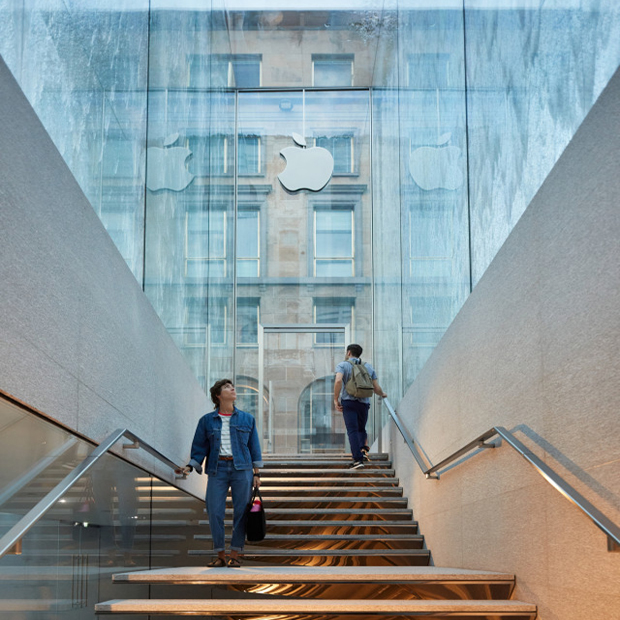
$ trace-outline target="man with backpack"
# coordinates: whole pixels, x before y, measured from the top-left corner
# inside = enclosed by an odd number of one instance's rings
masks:
[[[376,372],[369,363],[361,361],[362,347],[357,344],[351,344],[347,346],[345,361],[338,364],[335,371],[336,375],[334,389],[334,403],[336,410],[342,412],[352,452],[353,462],[349,468],[356,469],[363,466],[365,461],[369,460],[367,453],[369,449],[367,442],[366,425],[370,404],[370,397],[374,393],[384,398],[388,397],[378,383]]]

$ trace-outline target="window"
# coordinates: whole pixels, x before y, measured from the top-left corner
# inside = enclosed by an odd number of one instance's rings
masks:
[[[233,151],[230,145],[234,143],[230,136],[221,134],[206,136],[190,136],[188,139],[188,147],[192,153],[192,157],[190,161],[190,171],[197,176],[226,175],[232,174],[233,170]]]
[[[257,175],[262,174],[261,137],[257,135],[239,135],[238,140],[238,175]]]
[[[351,54],[312,54],[312,68],[313,86],[326,87],[344,87],[353,85],[353,76],[354,56]]]
[[[314,277],[354,277],[354,245],[353,222],[354,210],[352,206],[334,208],[315,208],[314,215]]]
[[[190,162],[190,171],[197,176],[217,176],[232,175],[233,171],[233,137],[228,135],[217,134],[209,136],[189,136],[187,144],[192,154]],[[259,175],[263,174],[262,168],[263,164],[262,143],[261,137],[257,135],[239,135],[238,140],[238,175]]]
[[[192,278],[226,277],[226,261],[227,215],[225,210],[216,210],[212,211],[191,211],[186,214],[185,255],[185,276]]]
[[[237,303],[237,344],[243,346],[254,345],[258,344],[259,305],[259,298],[238,298]]]
[[[315,323],[320,324],[330,324],[349,325],[353,323],[354,305],[355,299],[345,297],[322,297],[313,299],[313,318]],[[341,346],[345,344],[343,333],[314,333],[314,344],[328,346]]]
[[[260,212],[257,207],[256,209],[241,209],[238,211],[237,226],[237,275],[240,277],[259,277],[260,273]]]
[[[322,137],[315,138],[315,146],[326,148],[332,155],[334,159],[334,175],[347,175],[355,173],[354,146],[354,139],[352,135],[342,135],[344,136]]]
[[[227,298],[189,298],[187,302],[184,335],[184,345],[190,347],[206,347],[208,342],[212,345],[221,345],[226,343],[226,334],[228,319]]]
[[[225,87],[252,88],[261,86],[261,73],[262,55],[258,54],[242,54],[238,55],[214,55],[212,58],[212,87]]]
[[[221,175],[230,173],[232,169],[230,162],[231,154],[229,146],[229,137],[224,135],[213,135],[211,136],[192,136],[188,138],[188,147],[192,153],[192,158],[190,161],[190,171],[198,176]]]

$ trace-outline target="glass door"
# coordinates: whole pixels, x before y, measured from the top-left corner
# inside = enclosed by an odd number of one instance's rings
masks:
[[[344,355],[344,347],[349,335],[349,326],[333,324],[311,324],[307,325],[265,325],[259,327],[259,384],[264,386],[263,398],[257,402],[256,416],[264,452],[270,454],[300,454],[341,453],[346,450],[346,435],[342,415],[335,410],[333,403],[334,369]]]

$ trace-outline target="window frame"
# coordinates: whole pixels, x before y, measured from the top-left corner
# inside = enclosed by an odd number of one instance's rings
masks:
[[[257,239],[257,254],[256,258],[252,257],[239,257],[239,249],[237,245],[235,256],[237,276],[242,278],[255,279],[263,277],[264,238],[263,229],[263,208],[262,204],[256,203],[238,203],[238,214],[244,212],[256,212],[257,216],[257,227],[256,231]],[[239,275],[239,264],[240,260],[245,261],[256,261],[257,265],[257,276],[247,276]],[[239,235],[237,234],[236,243],[239,243]]]
[[[237,169],[239,177],[265,177],[265,141],[260,131],[244,131],[243,135],[240,132],[237,136]],[[256,171],[245,172],[241,172],[240,167],[240,158],[241,150],[240,146],[242,138],[254,137],[257,138],[257,157],[258,163]]]
[[[258,296],[251,296],[249,297],[238,297],[236,307],[236,325],[235,344],[237,348],[249,349],[252,348],[258,348],[259,345],[258,336],[260,321],[260,304],[261,298]],[[248,342],[242,342],[240,336],[241,337],[239,315],[239,309],[241,306],[255,308],[256,310],[256,341]],[[249,301],[253,303],[243,303]]]
[[[185,279],[194,280],[200,280],[210,277],[199,275],[190,275],[188,269],[190,262],[199,262],[205,265],[209,265],[215,261],[222,261],[223,265],[223,272],[221,276],[212,276],[215,277],[226,278],[228,273],[228,263],[229,247],[228,236],[229,214],[226,208],[220,209],[211,209],[207,211],[196,209],[188,209],[185,214],[184,256],[184,269],[183,274]],[[214,258],[209,256],[189,256],[190,247],[189,242],[189,223],[191,215],[199,213],[210,216],[216,213],[222,215],[223,221],[223,228],[222,232],[223,238],[223,255]],[[204,234],[209,234],[209,229],[200,231]]]
[[[312,315],[314,324],[320,325],[317,314],[317,307],[324,303],[333,307],[335,302],[343,302],[340,306],[350,308],[350,317],[348,322],[350,333],[354,333],[355,325],[355,304],[356,298],[349,296],[342,296],[340,297],[331,295],[326,297],[315,296],[312,300]],[[342,335],[342,341],[332,343],[320,342],[316,339],[321,334],[313,332],[313,347],[322,348],[341,348],[346,345],[344,333]],[[329,323],[341,322],[339,321],[329,321],[325,323]]]
[[[312,69],[311,74],[313,87],[317,87],[316,80],[316,63],[335,61],[348,62],[350,65],[350,84],[345,84],[328,85],[324,87],[337,88],[342,88],[353,87],[355,84],[355,54],[328,54],[316,53],[311,56]],[[319,87],[323,87],[320,84]]]
[[[336,134],[328,135],[315,135],[313,139],[313,145],[316,147],[328,148],[334,159],[334,168],[333,177],[355,177],[359,176],[359,148],[356,148],[357,138],[356,131],[353,129],[349,130],[345,129]],[[350,148],[349,171],[345,172],[337,170],[337,159],[334,154],[335,150],[332,145],[331,149],[324,145],[319,144],[319,140],[324,139],[330,141],[343,138],[350,139]]]
[[[358,259],[357,249],[357,219],[356,214],[358,210],[356,201],[344,201],[335,203],[316,202],[310,205],[309,215],[312,219],[310,228],[311,234],[311,241],[312,253],[308,256],[311,262],[310,271],[311,277],[316,278],[353,278],[359,275],[356,263]],[[335,211],[333,210],[351,211],[351,254],[350,258],[336,257],[317,257],[317,212],[321,212]],[[351,261],[351,274],[344,276],[317,276],[317,260]]]
[[[223,329],[222,331],[223,337],[221,341],[212,341],[208,344],[213,347],[225,347],[228,343],[228,329],[229,325],[227,297],[201,298],[192,297],[187,300],[193,303],[199,299],[203,302],[202,307],[208,310],[212,305],[219,304],[223,312]],[[183,347],[188,348],[205,348],[207,345],[206,340],[200,343],[188,341],[189,334],[188,330],[205,330],[210,323],[206,321],[198,325],[190,325],[190,304],[185,304],[184,313],[183,340]]]
[[[226,88],[258,88],[262,87],[263,81],[263,54],[211,54],[211,60],[227,62]],[[234,68],[235,62],[244,61],[248,61],[249,60],[254,60],[258,62],[258,85],[254,84],[250,85],[241,85],[236,84]]]

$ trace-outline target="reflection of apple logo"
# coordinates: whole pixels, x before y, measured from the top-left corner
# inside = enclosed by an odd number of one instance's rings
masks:
[[[165,189],[176,191],[180,191],[184,189],[193,181],[194,177],[187,169],[185,162],[192,152],[188,148],[170,146],[179,139],[179,134],[175,133],[164,140],[164,148],[150,146],[147,150],[147,166],[146,185],[149,190],[154,191]]]
[[[461,152],[460,148],[453,146],[442,146],[450,140],[452,133],[446,133],[441,136],[437,142],[438,147],[421,147],[416,149],[411,153],[409,165],[410,173],[416,184],[425,191],[440,188],[451,190],[459,188],[463,182],[463,175],[458,162]]]
[[[279,180],[286,189],[293,192],[303,189],[308,189],[312,191],[319,191],[329,182],[334,168],[334,161],[332,155],[326,148],[318,147],[306,148],[306,140],[297,133],[292,133],[293,140],[302,148],[288,147],[279,152],[287,161],[287,166],[283,172],[278,175]]]

